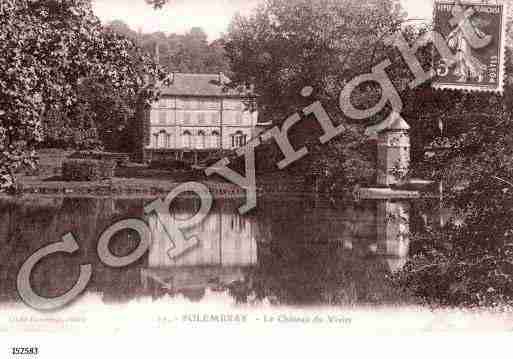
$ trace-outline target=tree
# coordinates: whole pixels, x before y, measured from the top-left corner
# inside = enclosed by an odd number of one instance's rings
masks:
[[[116,89],[124,89],[134,96],[144,87],[144,74],[149,74],[156,78],[163,78],[164,75],[148,56],[138,49],[132,41],[111,31],[105,31],[94,14],[89,0],[49,0],[45,1],[14,0],[2,2],[0,24],[0,139],[0,187],[12,186],[15,181],[15,174],[22,166],[35,166],[33,147],[42,139],[42,119],[53,110],[68,112],[81,100],[77,95],[77,89],[84,78],[91,77]],[[73,126],[73,118],[67,118],[66,126]],[[148,97],[153,96],[154,90],[147,91]]]
[[[124,22],[120,20],[113,20],[106,25],[106,29],[114,32],[124,36],[132,40],[137,40],[138,34],[134,31]]]
[[[43,141],[39,146],[46,147],[89,149],[103,149],[116,152],[133,152],[135,139],[132,132],[134,126],[137,121],[135,115],[138,98],[123,89],[116,89],[110,84],[101,83],[94,78],[88,78],[83,80],[77,89],[77,96],[81,99],[66,111],[53,111],[43,119]],[[65,125],[70,122],[74,123],[72,127]]]
[[[346,0],[342,1],[268,0],[249,17],[237,16],[233,21],[227,34],[226,45],[228,56],[231,61],[235,82],[256,84],[256,91],[260,94],[264,111],[274,118],[280,118],[296,110],[304,101],[298,103],[299,93],[304,86],[312,86],[316,91],[316,97],[329,102],[338,101],[338,96],[345,83],[358,75],[368,72],[370,68],[381,60],[385,53],[382,39],[400,28],[401,21],[401,11],[397,1],[364,1]]]
[[[506,74],[504,94],[455,91],[434,91],[429,83],[414,91],[404,94],[405,106],[404,114],[412,127],[413,150],[412,175],[444,183],[443,207],[452,209],[455,215],[446,226],[432,225],[412,235],[412,258],[405,271],[398,276],[401,283],[410,288],[419,296],[432,303],[455,306],[493,306],[513,303],[513,226],[511,220],[513,204],[513,138],[511,132],[513,124],[513,84],[512,80],[513,66],[512,52],[510,48],[506,52]],[[424,210],[440,204],[427,201]],[[444,126],[439,129],[439,120]]]
[[[120,34],[133,40],[148,53],[155,57],[158,46],[159,54],[159,63],[169,72],[173,71],[191,73],[214,73],[223,72],[228,73],[230,69],[229,62],[224,49],[224,40],[218,39],[209,44],[207,36],[203,29],[198,27],[193,28],[184,34],[171,34],[167,35],[162,32],[156,32],[149,34],[139,34],[133,31],[122,21],[116,20],[107,25],[108,29]]]
[[[400,277],[403,284],[413,289],[418,295],[431,302],[447,305],[500,305],[513,302],[513,228],[511,220],[513,213],[513,139],[511,131],[513,124],[511,101],[513,90],[511,82],[507,79],[504,97],[496,94],[436,92],[425,88],[421,98],[419,93],[411,97],[425,110],[412,124],[417,139],[414,143],[418,150],[413,162],[413,172],[416,176],[444,182],[443,206],[452,209],[455,215],[445,227],[431,226],[424,232],[414,234],[412,260]],[[446,128],[442,137],[436,125],[439,120],[443,120]],[[511,76],[511,54],[508,54],[508,78]],[[423,153],[424,146],[439,149],[434,152]],[[424,136],[417,135],[424,130]]]
[[[369,168],[374,166],[372,154],[365,145],[364,128],[368,123],[344,118],[339,107],[339,95],[345,84],[358,75],[370,72],[371,68],[386,57],[399,58],[382,39],[400,29],[403,16],[399,1],[315,0],[267,0],[249,16],[236,16],[232,22],[225,39],[225,46],[231,65],[233,86],[253,84],[258,95],[260,115],[267,121],[271,120],[278,126],[291,115],[318,99],[322,102],[334,123],[345,122],[351,129],[346,136],[341,136],[327,145],[317,146],[320,129],[313,121],[304,121],[291,132],[292,142],[298,145],[307,143],[311,149],[309,156],[298,163],[297,173],[310,173],[314,169],[327,175],[326,182],[340,182],[349,187],[357,179],[368,181],[372,173]],[[352,100],[357,107],[369,108],[375,103],[381,93],[375,84],[367,84],[354,93]],[[311,86],[315,92],[308,98],[303,98],[300,93],[305,86]],[[391,73],[400,88],[405,74]],[[356,168],[365,168],[360,177],[352,170]],[[350,142],[352,147],[349,154],[346,141]],[[374,121],[382,119],[384,114],[380,114]]]

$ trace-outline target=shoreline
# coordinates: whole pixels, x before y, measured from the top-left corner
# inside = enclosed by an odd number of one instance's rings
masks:
[[[26,196],[57,197],[69,197],[82,198],[86,197],[125,198],[148,198],[164,196],[177,187],[189,181],[175,181],[113,178],[115,179],[96,182],[46,182],[38,180],[34,181],[21,181],[18,193],[12,194],[0,193],[0,198],[16,198]],[[280,198],[286,197],[292,199],[316,198],[322,195],[312,191],[306,191],[303,184],[298,182],[294,183],[287,182],[279,183],[267,180],[257,187],[257,197],[263,198],[276,196]],[[217,182],[209,180],[195,180],[208,188],[215,199],[245,199],[246,191],[242,188],[234,184],[225,182]],[[194,195],[185,193],[182,197],[194,197]]]

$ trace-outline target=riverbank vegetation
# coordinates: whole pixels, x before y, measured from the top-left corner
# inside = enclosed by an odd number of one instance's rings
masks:
[[[453,101],[460,115],[452,115],[444,121],[450,128],[445,137],[444,145],[415,163],[414,172],[443,182],[445,190],[443,204],[459,214],[458,219],[449,222],[442,228],[438,227],[413,236],[413,259],[399,280],[404,284],[412,287],[417,294],[429,300],[450,305],[494,305],[511,304],[513,300],[513,211],[513,138],[511,133],[512,117],[512,88],[508,81],[504,96],[468,94],[458,96],[460,101]],[[439,105],[450,104],[440,100]]]
[[[164,196],[181,184],[191,181],[199,181],[205,184],[216,198],[244,198],[245,194],[244,190],[220,177],[206,177],[203,171],[193,169],[188,165],[180,169],[178,166],[164,167],[130,163],[116,167],[113,175],[110,179],[85,181],[78,179],[72,181],[66,180],[63,175],[63,164],[71,157],[77,156],[74,152],[57,149],[38,150],[38,169],[18,175],[18,180],[13,192],[17,194],[71,196],[98,196],[147,197]],[[259,196],[269,196],[281,198],[296,197],[315,197],[316,193],[305,193],[305,183],[301,180],[294,180],[280,172],[267,172],[258,176],[257,191]]]
[[[104,28],[94,14],[89,0],[67,1],[12,1],[3,3],[0,9],[0,84],[0,189],[15,186],[17,172],[24,168],[37,166],[36,150],[43,140],[63,139],[65,134],[86,131],[103,120],[110,126],[118,126],[127,111],[115,111],[121,118],[111,116],[110,112],[101,112],[112,104],[108,96],[101,97],[104,107],[97,103],[91,104],[90,98],[84,98],[83,91],[89,91],[87,84],[93,83],[95,92],[103,94],[107,91],[115,92],[120,104],[141,97],[149,99],[155,96],[156,91],[151,87],[145,87],[144,76],[149,75],[156,79],[163,79],[165,74],[157,64],[130,40]],[[55,128],[59,132],[52,137]]]

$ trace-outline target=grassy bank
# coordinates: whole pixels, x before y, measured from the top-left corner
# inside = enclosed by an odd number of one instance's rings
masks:
[[[130,164],[126,167],[116,169],[115,177],[109,180],[84,182],[63,181],[61,173],[62,162],[73,152],[61,150],[42,150],[38,152],[40,166],[32,173],[19,174],[19,192],[23,194],[64,195],[82,195],[147,196],[162,195],[168,193],[181,184],[192,181],[204,183],[216,197],[245,197],[245,190],[219,177],[206,177],[202,171],[188,171],[152,169],[147,166],[138,164]],[[285,194],[289,196],[305,195],[305,187],[303,181],[292,181],[281,172],[277,172],[257,178],[258,195],[272,195]]]

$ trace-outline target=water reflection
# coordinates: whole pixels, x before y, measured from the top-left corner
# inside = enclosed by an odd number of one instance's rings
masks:
[[[403,268],[407,261],[409,252],[410,236],[410,217],[411,207],[409,202],[395,201],[397,202],[387,201],[381,201],[377,203],[377,232],[378,254],[385,256],[388,265],[391,272],[397,272]]]
[[[202,298],[207,287],[220,290],[224,289],[235,283],[243,283],[246,279],[246,269],[258,265],[258,254],[257,243],[255,235],[257,224],[255,219],[241,216],[234,207],[228,208],[222,206],[211,212],[201,224],[185,232],[188,239],[193,237],[198,239],[199,243],[194,249],[185,252],[177,258],[171,258],[168,252],[175,246],[155,214],[147,219],[152,233],[152,244],[149,251],[148,267],[141,270],[142,283],[145,291],[151,291],[153,295],[157,292],[164,290],[168,293],[180,293],[191,299],[197,300]],[[173,209],[173,216],[175,220],[183,220],[195,214],[198,209],[195,201],[178,202]]]
[[[265,300],[276,305],[401,304],[410,299],[388,280],[390,274],[403,267],[408,257],[411,208],[406,202],[371,202],[352,207],[336,208],[328,203],[307,203],[300,201],[260,201],[258,210],[247,216],[238,215],[237,208],[241,205],[232,201],[216,201],[213,209],[203,223],[187,232],[187,237],[198,236],[199,246],[175,259],[171,259],[167,252],[174,246],[156,217],[147,218],[153,237],[149,253],[137,263],[127,268],[116,269],[108,268],[100,262],[96,253],[97,240],[102,231],[117,220],[131,217],[144,218],[143,206],[150,201],[139,199],[51,198],[26,198],[20,201],[0,201],[0,259],[3,267],[0,273],[0,301],[20,301],[14,289],[16,275],[24,260],[41,247],[58,241],[64,233],[73,232],[79,239],[81,250],[74,256],[56,255],[42,261],[33,272],[32,282],[35,290],[43,296],[51,297],[60,295],[72,286],[77,277],[80,264],[91,263],[95,271],[87,291],[101,293],[106,302],[128,301],[141,296],[157,297],[180,294],[194,301],[202,301],[207,288],[216,291],[228,291],[239,303]],[[111,244],[113,253],[120,256],[126,255],[137,247],[138,239],[130,230],[117,233]],[[199,200],[181,199],[173,205],[174,216],[179,219],[191,217],[199,208]]]

